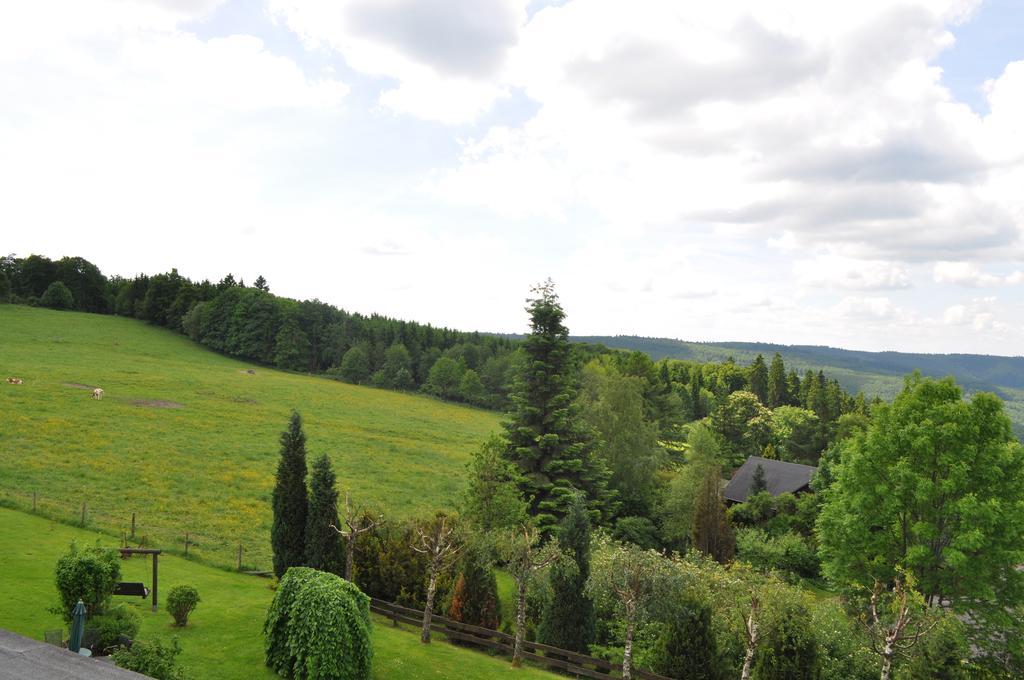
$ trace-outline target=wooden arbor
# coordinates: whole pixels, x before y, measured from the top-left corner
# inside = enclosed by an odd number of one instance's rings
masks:
[[[123,559],[128,558],[135,554],[152,555],[152,586],[151,590],[152,602],[152,612],[158,611],[158,556],[163,552],[159,549],[131,548],[125,547],[119,549]]]

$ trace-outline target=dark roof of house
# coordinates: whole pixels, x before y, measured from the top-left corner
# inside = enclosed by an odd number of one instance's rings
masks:
[[[146,676],[117,667],[111,663],[84,657],[70,651],[0,629],[0,680],[67,680],[73,678],[77,680],[146,680]]]
[[[744,463],[736,472],[725,488],[723,494],[726,500],[737,502],[743,502],[747,499],[756,469],[760,465],[763,469],[767,490],[773,497],[785,493],[793,493],[807,487],[817,468],[816,467],[751,456]]]

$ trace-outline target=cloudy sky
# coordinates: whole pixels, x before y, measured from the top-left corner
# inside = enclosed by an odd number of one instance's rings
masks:
[[[0,249],[19,254],[82,255],[112,274],[154,273],[175,267],[192,278],[265,275],[275,293],[465,329],[523,331],[528,285],[549,276],[557,282],[573,333],[663,336],[697,340],[744,340],[935,352],[1024,353],[1024,4],[1016,0],[665,2],[642,0],[154,0],[34,1],[7,7],[0,33]]]

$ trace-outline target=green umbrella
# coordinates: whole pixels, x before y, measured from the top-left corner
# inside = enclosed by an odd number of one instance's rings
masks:
[[[84,604],[80,598],[73,611],[73,618],[68,646],[68,649],[73,652],[79,652],[83,636],[86,616],[86,609]]]

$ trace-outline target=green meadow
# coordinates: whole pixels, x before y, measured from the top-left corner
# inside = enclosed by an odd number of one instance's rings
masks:
[[[149,600],[131,597],[114,597],[115,603],[126,603],[140,614],[142,623],[138,637],[144,640],[177,636],[183,650],[180,660],[195,680],[252,680],[278,677],[263,665],[262,625],[273,594],[270,580],[228,572],[174,556],[159,557],[159,577],[160,611],[152,613]],[[0,628],[41,640],[46,630],[62,628],[62,619],[47,610],[56,604],[53,570],[55,562],[74,540],[81,546],[97,544],[117,547],[117,541],[105,534],[74,528],[37,516],[0,508],[0,608]],[[556,676],[531,668],[512,669],[508,660],[448,644],[440,637],[428,646],[419,642],[418,630],[406,625],[396,629],[386,620],[374,615],[373,636],[374,652],[373,677],[381,680],[394,678],[454,680],[463,678],[537,680]],[[180,584],[191,584],[199,590],[201,602],[184,629],[173,628],[170,615],[163,608],[163,598],[172,586]],[[137,556],[121,562],[123,580],[151,583],[151,562]]]
[[[245,568],[269,569],[270,498],[278,454],[278,438],[293,408],[303,415],[310,457],[330,455],[342,490],[350,490],[355,502],[381,509],[389,517],[404,517],[452,506],[462,488],[465,466],[472,451],[500,426],[498,414],[445,403],[427,397],[351,385],[320,377],[287,373],[248,364],[213,353],[175,333],[123,318],[0,304],[0,503],[25,510],[36,504],[39,513],[66,522],[80,522],[84,503],[87,527],[117,535],[130,529],[131,513],[136,513],[136,541],[181,552],[188,531],[191,556],[224,566],[234,566],[240,544]],[[103,388],[103,400],[91,399],[91,387]],[[7,375],[24,379],[23,386],[7,385]]]

